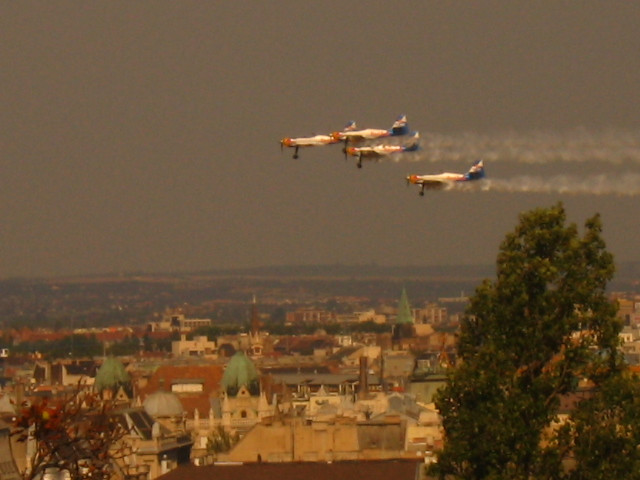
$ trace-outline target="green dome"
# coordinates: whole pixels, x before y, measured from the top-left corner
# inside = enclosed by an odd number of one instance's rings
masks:
[[[95,381],[95,388],[99,391],[106,389],[115,389],[122,385],[130,383],[130,375],[126,371],[124,366],[120,360],[114,357],[108,357],[103,363],[96,374]]]
[[[225,370],[221,381],[223,390],[231,395],[235,395],[242,386],[247,387],[252,394],[258,394],[258,387],[259,383],[259,374],[254,364],[248,356],[243,351],[237,351],[231,358]]]

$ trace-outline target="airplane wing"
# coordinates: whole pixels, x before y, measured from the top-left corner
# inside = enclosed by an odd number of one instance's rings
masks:
[[[444,179],[420,179],[415,183],[422,185],[424,189],[442,189],[451,187],[454,183],[452,181]]]
[[[380,158],[389,155],[389,152],[381,149],[370,148],[372,149],[365,149],[360,151],[361,156],[371,158]]]
[[[423,196],[425,190],[445,190],[451,188],[453,185],[454,181],[440,175],[410,175],[406,177],[407,185],[414,184],[420,186],[419,196]]]

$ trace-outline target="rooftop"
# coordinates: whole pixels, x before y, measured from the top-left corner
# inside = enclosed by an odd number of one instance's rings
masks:
[[[253,480],[294,480],[303,478],[307,480],[351,480],[364,477],[368,480],[415,480],[420,477],[420,470],[423,463],[419,461],[407,460],[379,461],[370,461],[356,461],[327,463],[315,462],[269,463],[233,464],[229,465],[189,466],[180,467],[158,478],[162,480],[208,480],[214,478],[218,480],[245,480],[249,478]]]

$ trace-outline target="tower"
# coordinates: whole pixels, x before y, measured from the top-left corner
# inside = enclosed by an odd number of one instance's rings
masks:
[[[401,340],[415,336],[414,327],[414,322],[405,287],[402,291],[398,306],[398,311],[395,324],[393,326],[393,336],[392,340],[395,345],[399,344]]]
[[[253,297],[251,311],[250,329],[250,333],[252,337],[257,339],[259,335],[260,329],[262,324],[259,318],[257,307],[256,299],[255,294]]]

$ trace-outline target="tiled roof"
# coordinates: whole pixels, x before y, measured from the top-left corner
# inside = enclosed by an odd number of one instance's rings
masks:
[[[255,480],[351,480],[357,479],[378,480],[414,480],[421,477],[417,474],[424,463],[409,460],[375,461],[359,461],[324,463],[318,462],[270,463],[256,463],[237,465],[212,465],[199,467],[191,465],[180,467],[157,478],[161,480],[244,480],[248,479]]]
[[[297,373],[280,373],[272,375],[274,384],[278,384],[283,382],[287,385],[300,385],[304,384],[312,386],[327,385],[350,384],[359,382],[359,375],[356,371],[355,373]],[[367,379],[369,385],[376,385],[380,384],[380,379],[378,375],[368,374]]]
[[[304,355],[308,355],[313,354],[314,349],[319,348],[326,348],[333,347],[336,343],[333,337],[322,335],[303,335],[301,336],[293,336],[279,339],[276,343],[274,347],[277,351],[299,352]]]
[[[143,401],[148,395],[163,389],[167,391],[171,391],[171,385],[178,382],[182,383],[191,379],[197,379],[202,381],[203,385],[203,392],[186,393],[184,394],[176,392],[183,406],[189,417],[193,417],[193,409],[197,407],[201,416],[207,415],[210,407],[210,396],[217,396],[220,390],[220,385],[224,370],[224,365],[162,365],[153,374],[145,387],[140,389],[139,394]]]

